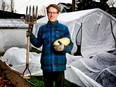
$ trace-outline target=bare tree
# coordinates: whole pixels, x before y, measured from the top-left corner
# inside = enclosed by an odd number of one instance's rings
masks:
[[[10,2],[11,12],[14,12],[14,0],[11,0]]]
[[[1,8],[0,6],[1,10],[5,11],[8,7],[6,6],[8,6],[4,0],[1,0]]]
[[[5,0],[0,0],[0,8],[1,10],[6,11],[14,12],[14,0],[9,0],[11,1]]]
[[[114,5],[116,2],[115,0],[111,0],[107,2],[110,7],[114,7]]]

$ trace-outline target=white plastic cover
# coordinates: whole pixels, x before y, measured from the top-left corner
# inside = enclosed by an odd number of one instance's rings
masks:
[[[0,53],[2,51],[3,52],[12,47],[20,47],[25,48],[26,46],[27,39],[26,34],[27,29],[0,29]]]
[[[22,75],[24,71],[24,70],[26,67],[26,49],[24,48],[13,47],[7,50],[2,58],[2,62],[3,61],[9,66],[10,65],[12,69],[17,71],[21,73]],[[41,68],[40,59],[41,54],[33,53],[30,52],[29,55],[29,68],[31,72],[31,75],[36,75],[34,76],[38,75],[42,75],[42,72],[40,66]],[[28,68],[24,74],[26,76],[30,75],[29,70],[28,72]]]
[[[90,59],[91,58],[84,58],[81,56],[75,56],[68,54],[66,54],[67,60],[67,68],[65,72],[65,78],[71,82],[76,84],[82,87],[102,87],[102,86],[103,85],[103,87],[115,87],[116,86],[115,82],[116,76],[116,53],[115,51],[115,55],[110,53],[104,53],[98,54],[94,56]],[[3,61],[9,66],[9,65],[11,66],[10,68],[19,72],[22,74],[26,66],[26,49],[22,48],[13,47],[9,49],[8,49],[4,55],[1,59]],[[30,55],[29,62],[29,66],[30,72],[31,70],[31,75],[37,76],[41,76],[42,74],[41,66],[40,61],[41,54],[34,53],[30,52],[29,57]],[[27,76],[30,75],[30,74],[27,69],[27,71],[23,74]],[[106,85],[108,81],[109,85],[106,86]],[[108,78],[106,77],[110,77],[110,79]],[[103,84],[101,85],[99,84]],[[113,82],[115,83],[112,83]]]
[[[72,65],[75,61],[83,57],[79,56],[74,56],[67,54],[67,67],[65,77],[66,79],[74,83],[83,87],[102,87],[101,85],[86,75],[76,67]],[[4,55],[1,59],[3,61],[12,69],[17,71],[21,73],[22,75],[24,71],[26,66],[26,49],[22,48],[13,47],[9,49],[8,49]],[[29,61],[29,70],[31,71],[31,75],[36,76],[41,76],[42,74],[41,66],[40,62],[40,58],[41,54],[34,53],[30,52],[29,55],[30,56]],[[25,70],[27,71],[23,74],[26,76],[29,76],[30,74],[28,70]]]
[[[0,51],[4,52],[4,40],[3,42],[4,38],[3,40],[3,34],[4,33],[0,32]]]
[[[116,19],[112,17],[112,16],[105,12],[99,9],[89,9],[91,10],[75,11],[77,12],[64,13],[60,14],[58,18],[59,22],[60,22],[68,26],[74,46],[72,50],[72,54],[74,54],[77,50],[78,49],[77,44],[80,45],[81,45],[81,52],[82,56],[87,57],[94,56],[95,54],[112,50],[116,49],[115,48],[115,41],[113,35],[114,34],[116,37]],[[33,32],[36,36],[37,34],[37,32],[40,26],[48,22],[47,17],[45,17],[38,20],[36,25],[34,27]],[[112,32],[113,30],[113,33]]]
[[[66,74],[66,79],[83,87],[101,87],[100,84],[103,86],[104,87],[115,87],[116,85],[115,81],[116,77],[116,52],[115,54],[109,53],[104,53],[106,52],[102,53],[96,55],[91,58],[82,58],[84,57],[75,56],[68,54],[66,55],[68,60]],[[98,82],[100,83],[99,85]],[[72,58],[72,62],[71,60]]]

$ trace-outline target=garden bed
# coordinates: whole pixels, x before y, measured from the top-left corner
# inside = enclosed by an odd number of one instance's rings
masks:
[[[36,76],[32,76],[30,80],[25,80],[23,77],[22,78],[20,73],[13,70],[8,66],[7,66],[5,62],[2,62],[0,59],[0,87],[45,87],[42,85],[44,85],[43,81],[43,77],[41,76],[36,77],[38,76],[34,77]],[[66,80],[65,79],[65,84],[64,82],[65,86],[63,87],[80,87],[78,86],[77,85],[70,82]],[[5,53],[0,53],[0,56],[3,56],[4,54]]]

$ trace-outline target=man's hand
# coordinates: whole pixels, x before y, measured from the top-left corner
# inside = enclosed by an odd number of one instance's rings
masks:
[[[56,46],[54,46],[54,49],[57,51],[63,51],[64,49],[64,44],[60,42],[59,41],[60,45]]]
[[[26,31],[26,35],[27,37],[32,35],[32,32],[28,31]]]

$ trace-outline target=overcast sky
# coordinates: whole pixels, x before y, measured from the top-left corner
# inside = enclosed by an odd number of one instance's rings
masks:
[[[14,0],[15,8],[16,12],[19,13],[25,14],[26,13],[25,9],[26,11],[26,6],[34,6],[32,5],[37,6],[38,6],[39,13],[42,14],[43,10],[41,9],[44,8],[50,4],[52,3],[57,4],[60,2],[71,3],[72,3],[72,0]],[[41,12],[41,10],[42,10],[42,11]]]
[[[39,14],[42,14],[44,12],[43,9],[44,8],[50,4],[52,3],[57,4],[60,2],[68,3],[72,3],[72,0],[14,0],[14,4],[16,12],[16,13],[25,14],[26,12],[26,6],[34,6],[32,5],[37,6],[38,6],[39,12]],[[114,0],[115,1],[116,3],[116,0]],[[110,1],[112,0],[108,0]]]

